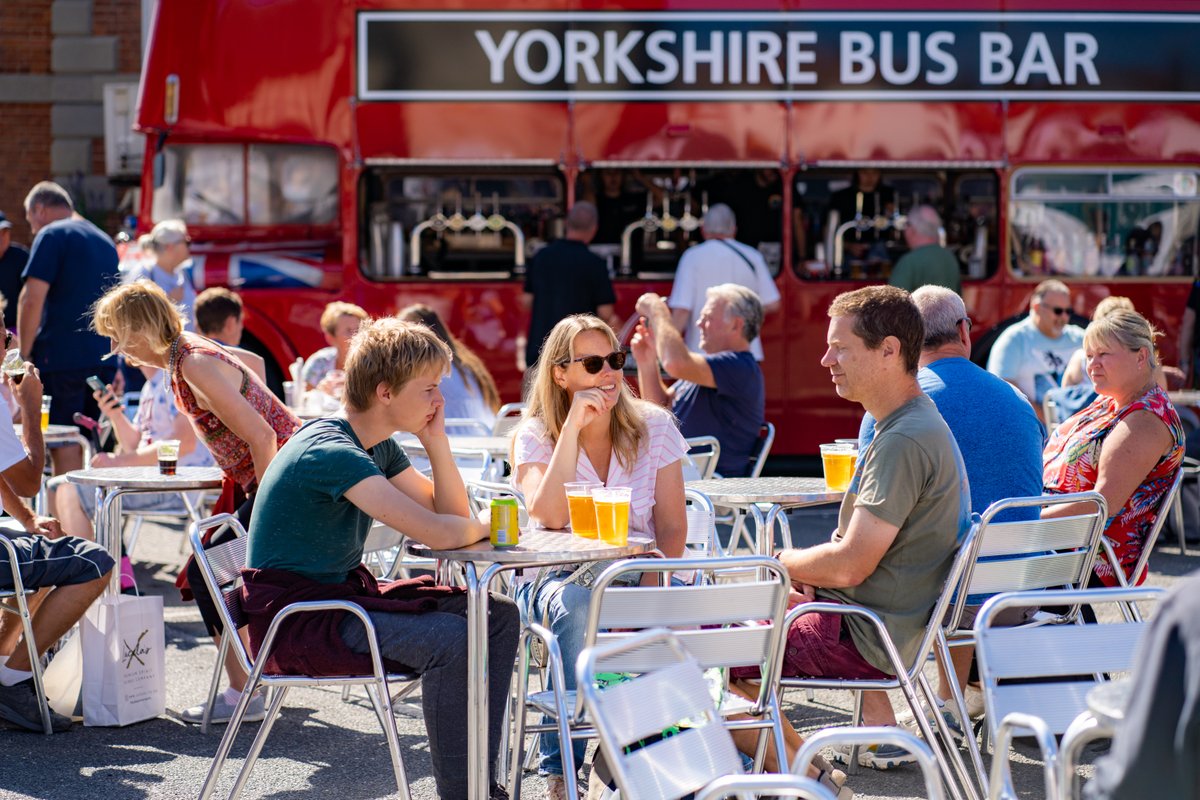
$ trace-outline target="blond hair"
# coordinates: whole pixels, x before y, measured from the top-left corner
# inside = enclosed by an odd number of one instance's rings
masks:
[[[1093,312],[1092,319],[1097,320],[1101,319],[1113,312],[1120,309],[1131,311],[1136,311],[1135,307],[1131,299],[1121,296],[1109,296],[1100,300]]]
[[[1118,308],[1092,321],[1085,330],[1084,345],[1104,343],[1125,348],[1133,352],[1145,348],[1149,354],[1148,366],[1151,371],[1158,367],[1158,356],[1154,342],[1161,334],[1141,315],[1135,311],[1122,308]]]
[[[184,330],[186,318],[182,310],[174,304],[163,289],[150,280],[142,279],[112,288],[93,305],[91,326],[96,332],[113,340],[115,352],[124,352],[132,336],[144,336],[153,351],[164,354]]]
[[[452,355],[449,348],[426,326],[389,317],[372,321],[367,318],[351,341],[345,364],[344,402],[350,411],[365,412],[371,407],[378,385],[384,383],[395,393],[421,372],[431,367],[438,367],[443,375],[448,373]]]
[[[531,383],[523,419],[539,419],[555,444],[568,414],[571,402],[566,390],[555,382],[555,370],[566,368],[574,357],[574,342],[580,334],[589,331],[598,331],[606,337],[614,350],[619,349],[619,342],[608,324],[593,315],[581,314],[566,317],[557,323],[546,338]],[[618,397],[610,415],[609,433],[613,448],[620,464],[627,470],[632,468],[640,444],[647,433],[641,401],[633,397],[623,376],[617,376]]]
[[[369,321],[369,316],[366,311],[357,305],[341,301],[335,301],[326,305],[320,317],[320,327],[326,333],[332,335],[341,317],[346,316],[354,317],[364,322]]]

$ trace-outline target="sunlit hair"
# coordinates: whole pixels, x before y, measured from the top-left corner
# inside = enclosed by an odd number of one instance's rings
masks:
[[[168,219],[160,222],[154,226],[150,233],[140,236],[137,241],[140,248],[148,252],[156,254],[161,253],[167,246],[188,241],[188,230],[183,220],[177,219]]]
[[[144,336],[150,348],[160,354],[169,351],[172,342],[184,331],[186,316],[180,308],[174,304],[163,289],[150,280],[142,279],[112,288],[93,305],[91,327],[98,333],[113,340],[115,352],[124,353],[132,337]]]
[[[36,184],[27,195],[24,202],[24,207],[27,212],[39,205],[46,207],[74,209],[70,194],[60,185],[51,181],[43,181]]]
[[[868,286],[854,291],[842,293],[835,298],[828,311],[828,317],[853,317],[852,332],[864,341],[867,348],[872,350],[879,349],[885,337],[892,336],[898,338],[907,373],[916,375],[924,339],[924,325],[920,312],[907,291],[892,286]]]
[[[1070,289],[1064,282],[1054,279],[1048,279],[1040,283],[1036,286],[1032,296],[1032,302],[1040,302],[1047,294],[1054,293],[1058,293],[1070,295]]]
[[[210,337],[220,331],[230,317],[241,319],[243,312],[243,303],[238,295],[225,287],[210,287],[197,295],[193,307],[197,329],[202,335]]]
[[[588,331],[598,331],[606,337],[613,351],[619,349],[619,343],[610,326],[595,316],[588,314],[567,316],[556,324],[545,340],[529,390],[524,419],[541,419],[552,441],[556,443],[570,408],[570,398],[566,390],[555,382],[555,376],[571,366],[571,359],[575,358],[574,342],[581,333]],[[618,398],[610,416],[610,438],[619,462],[626,469],[631,469],[641,442],[647,433],[641,401],[633,397],[623,376],[618,374],[616,378],[618,389]]]
[[[910,297],[919,310],[925,329],[923,345],[924,349],[933,349],[959,340],[959,323],[968,316],[963,300],[957,293],[945,287],[934,285],[924,285],[915,290]]]
[[[759,336],[764,317],[764,310],[760,299],[757,294],[750,289],[739,284],[726,283],[707,288],[706,299],[719,298],[726,302],[726,317],[737,317],[743,321],[742,335],[748,343]]]
[[[399,311],[396,316],[405,321],[423,324],[431,330],[450,348],[453,364],[461,370],[471,375],[481,391],[485,404],[494,412],[501,408],[500,396],[495,381],[479,356],[455,337],[451,333],[435,310],[423,304],[413,304]]]
[[[1161,334],[1140,314],[1135,311],[1122,308],[1118,308],[1099,318],[1094,319],[1085,330],[1084,346],[1106,344],[1112,347],[1121,347],[1133,352],[1145,348],[1149,354],[1148,367],[1152,372],[1158,365],[1158,356],[1155,346],[1155,341]]]
[[[1122,309],[1130,311],[1136,311],[1134,304],[1130,298],[1121,296],[1109,296],[1100,300],[1093,312],[1092,319],[1097,320],[1101,319],[1115,311]]]
[[[346,316],[354,317],[364,322],[368,320],[369,316],[365,310],[356,305],[341,301],[337,301],[327,304],[320,318],[320,327],[326,333],[332,335],[341,317]]]
[[[448,373],[451,360],[450,348],[426,326],[390,317],[372,321],[366,319],[351,341],[345,364],[344,403],[350,411],[365,412],[372,406],[379,384],[385,384],[394,393],[400,391],[404,385],[429,368],[437,368],[443,376]]]

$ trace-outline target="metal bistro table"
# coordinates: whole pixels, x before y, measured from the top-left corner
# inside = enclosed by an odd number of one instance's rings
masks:
[[[89,464],[93,455],[93,450],[87,437],[83,436],[77,427],[73,425],[66,425],[52,424],[42,431],[44,443],[47,448],[54,445],[77,444],[81,446],[83,453],[83,464]],[[45,480],[44,479],[35,501],[35,512],[43,515],[47,513],[48,504],[46,494]],[[23,429],[21,423],[16,423],[14,427],[17,438],[23,442]]]
[[[220,489],[223,476],[222,469],[215,467],[179,467],[175,476],[160,475],[157,465],[156,466],[90,468],[66,473],[67,480],[72,483],[96,488],[97,498],[94,525],[97,540],[119,563],[123,545],[120,500],[124,494],[176,492],[181,493],[189,514],[195,520],[199,517],[185,491]],[[120,569],[113,569],[109,591],[115,594],[120,592]]]
[[[468,797],[472,800],[487,800],[489,787],[487,755],[488,751],[488,647],[487,624],[490,585],[502,571],[622,558],[653,551],[655,544],[652,537],[631,531],[627,546],[613,546],[599,540],[582,538],[566,531],[521,529],[519,546],[501,549],[493,548],[488,539],[455,550],[435,550],[410,540],[408,546],[409,553],[418,557],[463,562],[467,586],[468,658]],[[481,563],[488,564],[480,576],[477,565]]]
[[[506,457],[512,442],[511,436],[467,436],[449,435],[448,439],[452,450],[471,451],[485,451],[493,456]],[[396,438],[403,447],[424,453],[424,448],[417,437],[412,435],[401,435]]]
[[[778,524],[785,543],[790,544],[790,527],[785,513],[785,509],[840,502],[844,496],[844,492],[829,490],[823,478],[781,477],[762,477],[758,478],[730,478],[690,481],[685,484],[687,488],[702,492],[717,506],[731,508],[750,515],[755,521],[755,549],[760,554],[771,555],[774,527]],[[731,535],[730,548],[736,547],[736,538]],[[770,506],[764,514],[763,506]]]
[[[1167,393],[1172,405],[1187,407],[1200,407],[1200,390],[1180,390]]]

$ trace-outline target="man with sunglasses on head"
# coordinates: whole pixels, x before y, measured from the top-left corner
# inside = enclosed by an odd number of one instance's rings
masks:
[[[1005,330],[997,339],[988,357],[987,370],[1017,387],[1033,405],[1039,419],[1043,422],[1042,401],[1047,391],[1060,385],[1062,376],[1073,352],[1083,346],[1084,329],[1069,323],[1071,312],[1071,302],[1069,288],[1059,280],[1047,280],[1039,284],[1034,291],[1028,317]]]
[[[664,298],[649,292],[638,299],[637,312],[643,316],[631,344],[638,363],[639,388],[642,398],[670,408],[679,420],[684,437],[715,435],[721,445],[717,471],[724,477],[745,476],[765,418],[765,388],[763,374],[751,351],[751,343],[757,338],[764,316],[763,304],[756,293],[738,284],[726,283],[709,288],[697,325],[702,353],[691,352],[672,322],[672,315]],[[667,388],[657,368],[660,360],[667,374],[678,381]]]

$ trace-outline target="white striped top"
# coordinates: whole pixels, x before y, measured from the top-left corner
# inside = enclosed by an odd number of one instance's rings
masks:
[[[643,412],[648,435],[641,442],[632,469],[626,470],[621,464],[614,451],[610,459],[607,487],[631,487],[630,530],[655,533],[653,513],[657,474],[660,469],[684,458],[689,447],[679,431],[674,417],[664,409],[645,403],[638,403],[635,407]],[[516,434],[514,453],[514,473],[523,464],[532,463],[548,464],[552,456],[554,445],[541,419],[529,419],[522,422]],[[581,481],[601,482],[597,473],[581,446],[574,480]]]

